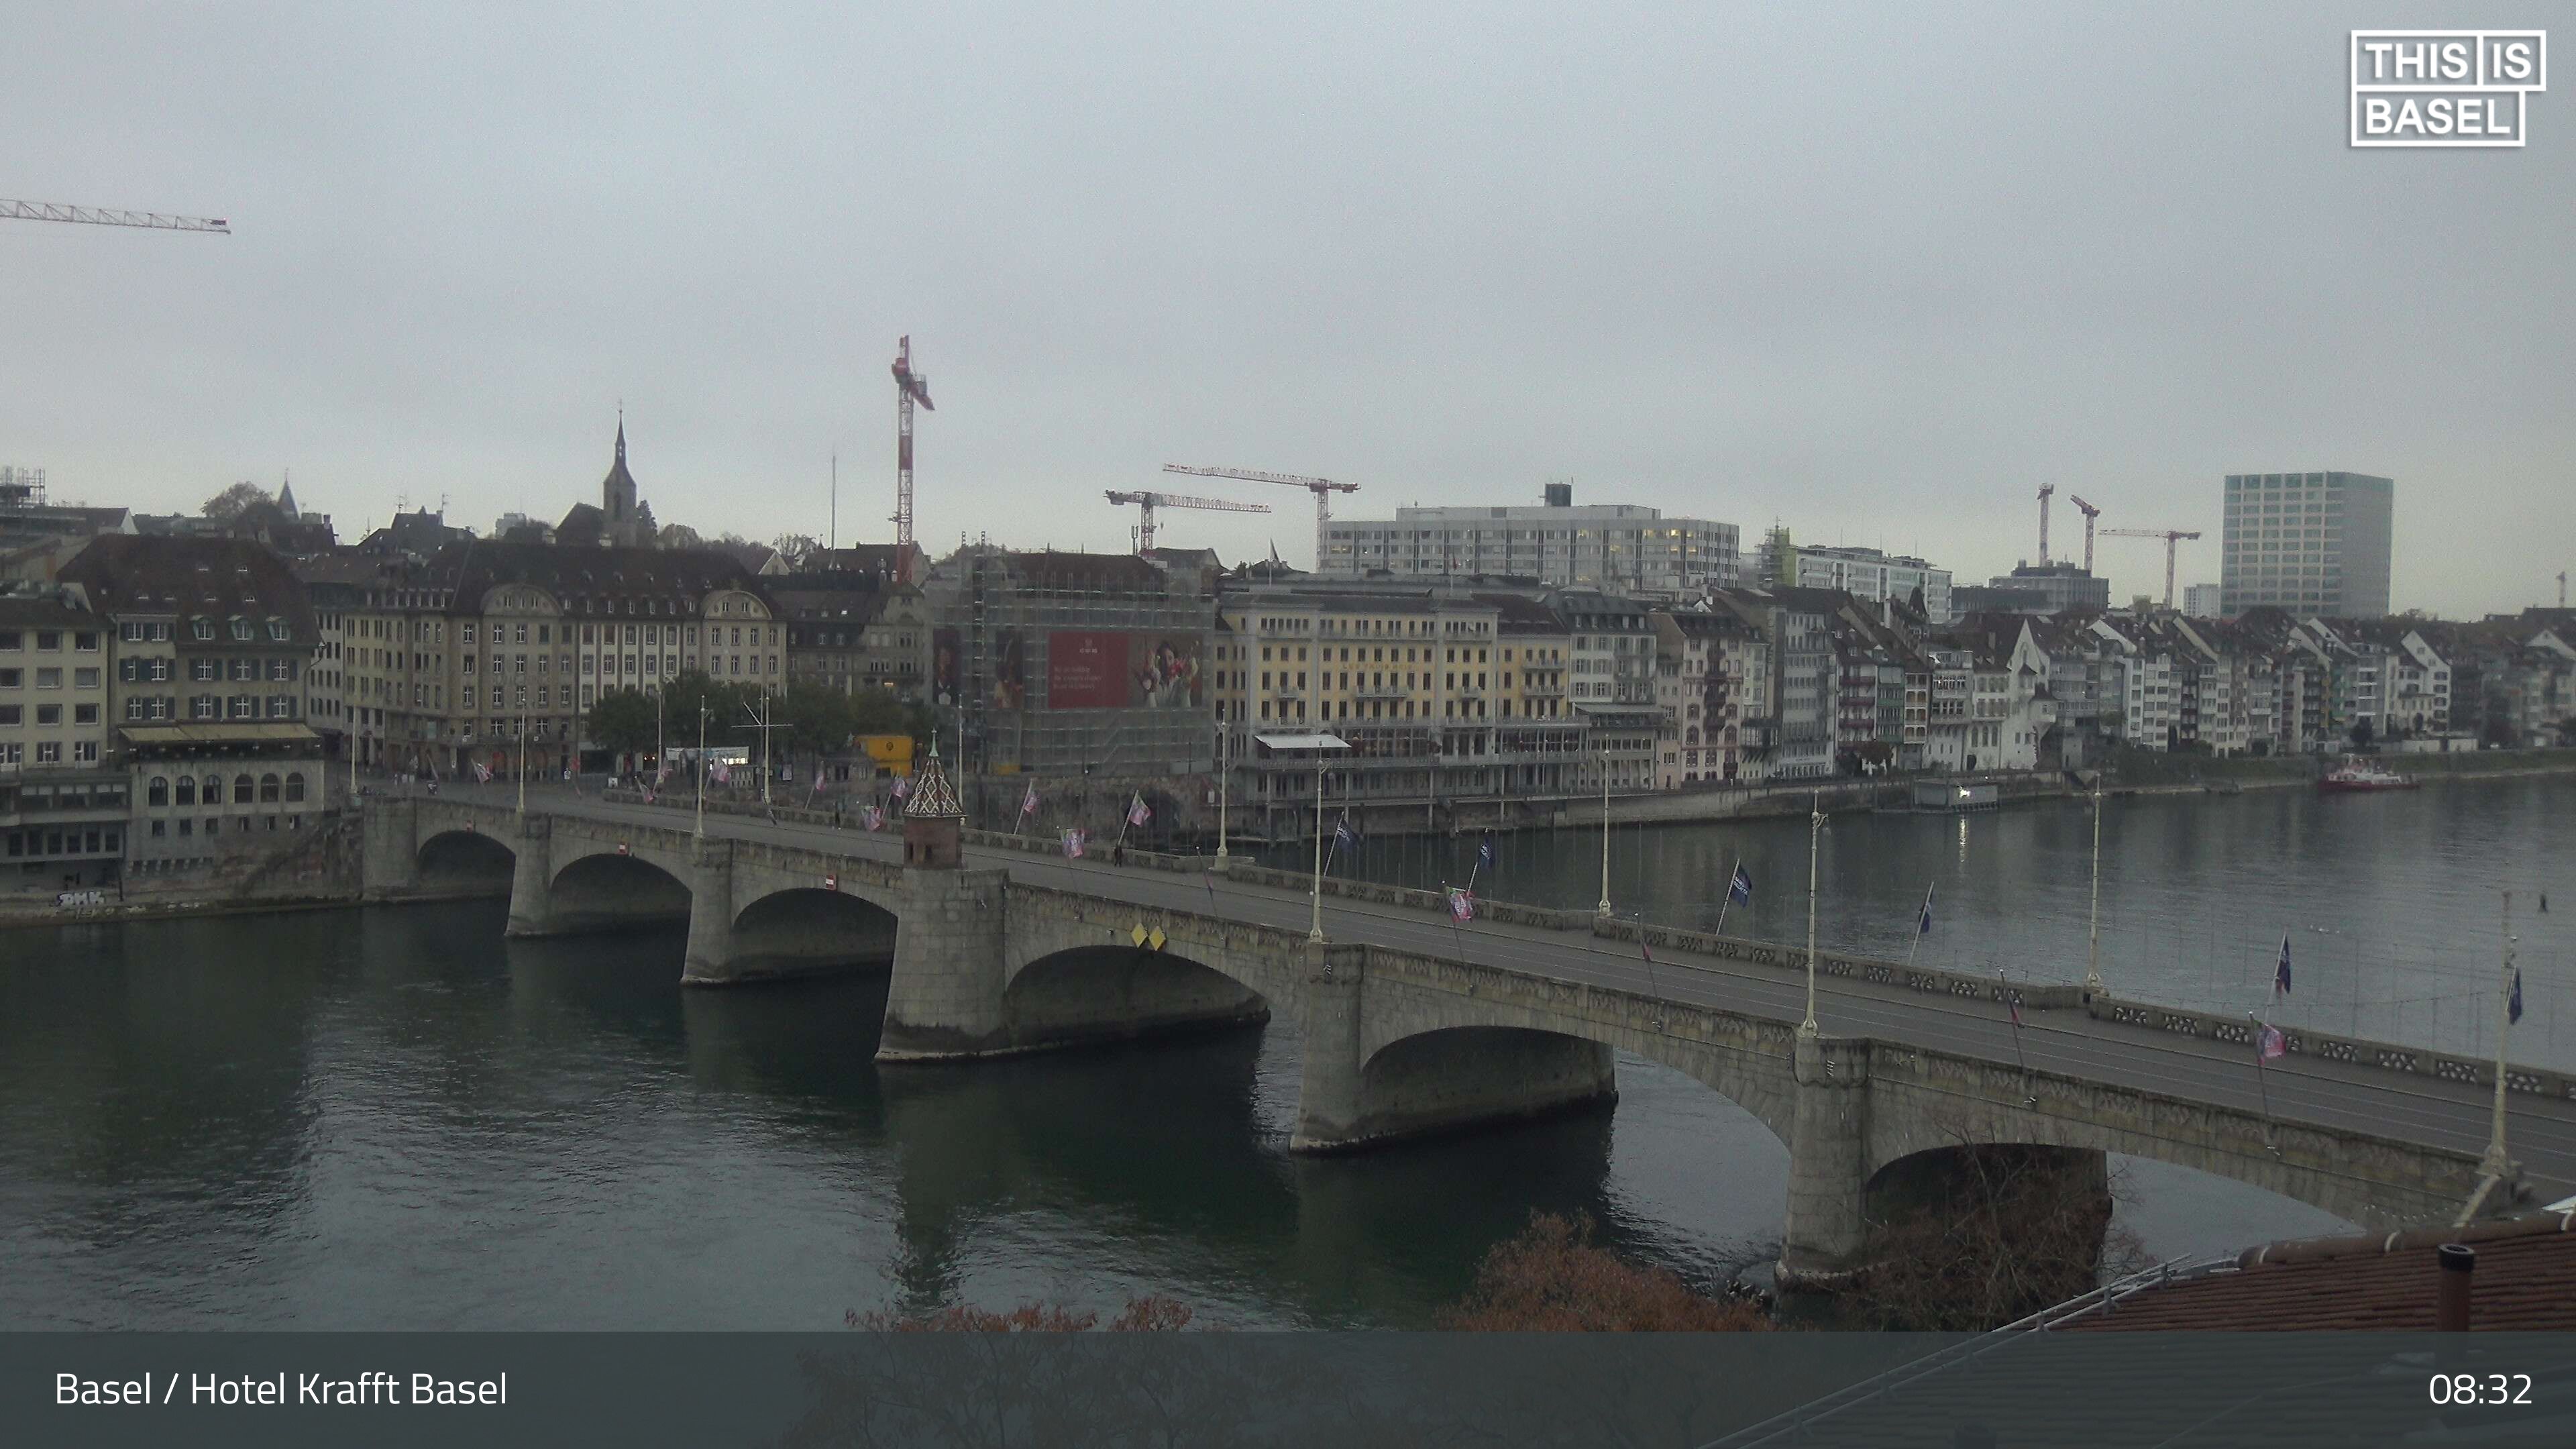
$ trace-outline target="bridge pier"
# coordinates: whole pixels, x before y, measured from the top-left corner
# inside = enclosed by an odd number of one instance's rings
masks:
[[[738,981],[734,943],[733,870],[736,844],[728,838],[696,838],[690,860],[690,902],[688,936],[682,980],[682,985],[726,985]]]
[[[514,854],[512,887],[505,936],[513,938],[537,937],[556,934],[559,929],[552,898],[551,838],[552,817],[534,814],[519,819],[512,846]]]
[[[1793,1132],[1782,1251],[1775,1276],[1783,1289],[1831,1288],[1863,1265],[1868,1244],[1865,1206],[1868,1178],[1870,1060],[1867,1040],[1828,1038],[1802,1032],[1794,1047]]]
[[[1005,1012],[1008,871],[911,867],[905,870],[889,993],[877,1060],[886,1063],[969,1059],[1030,1049],[1010,1041]]]
[[[419,882],[418,857],[419,847],[417,802],[409,798],[377,797],[363,799],[358,806],[362,824],[362,900],[375,901],[404,897],[417,890]]]
[[[1412,1034],[1372,1052],[1367,1047],[1368,950],[1363,946],[1309,946],[1308,969],[1302,985],[1305,1028],[1298,1123],[1291,1136],[1291,1151],[1314,1153],[1345,1151],[1614,1102],[1616,1098],[1615,1054],[1608,1044],[1555,1032],[1477,1025]]]

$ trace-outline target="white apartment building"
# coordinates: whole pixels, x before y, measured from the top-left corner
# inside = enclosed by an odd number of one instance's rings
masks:
[[[2390,479],[2336,471],[2229,475],[2225,478],[2220,614],[2231,619],[2254,607],[2275,607],[2302,617],[2379,618],[2389,613],[2394,484]]]
[[[1795,551],[1798,586],[1845,591],[1861,599],[1907,601],[1920,589],[1928,622],[1937,627],[1953,621],[1952,573],[1918,558],[1888,555],[1870,547],[1801,547]]]
[[[1740,531],[1735,524],[1667,516],[1658,508],[1639,505],[1573,505],[1570,484],[1550,484],[1546,503],[1537,506],[1403,507],[1390,520],[1332,520],[1324,530],[1318,572],[1330,577],[1364,577],[1380,572],[1398,578],[1518,576],[1563,588],[1587,588],[1674,599],[1702,596],[1709,588],[1731,586],[1738,578]]]

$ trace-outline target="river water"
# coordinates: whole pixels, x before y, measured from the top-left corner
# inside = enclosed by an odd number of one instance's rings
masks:
[[[1677,1073],[1623,1058],[1616,1111],[1321,1162],[1286,1153],[1299,1056],[1293,1024],[1167,1045],[940,1069],[876,1069],[882,976],[727,992],[679,991],[680,933],[505,943],[500,902],[12,932],[0,942],[0,1327],[829,1327],[847,1312],[1052,1299],[1111,1310],[1133,1293],[1166,1292],[1229,1326],[1420,1325],[1466,1288],[1476,1258],[1536,1208],[1592,1213],[1610,1243],[1708,1283],[1775,1251],[1788,1155],[1751,1117]],[[2362,1013],[2374,1034],[2477,1033],[2474,992],[2494,959],[2496,882],[2537,894],[2573,859],[2566,783],[2496,782],[2337,802],[2296,794],[2112,803],[2105,821],[2105,975],[2132,993],[2199,1002],[2261,995],[2281,928],[2292,931],[2299,1011]],[[1924,882],[1938,881],[1925,961],[2080,975],[2090,816],[2081,804],[2044,804],[1968,819],[1844,816],[1826,835],[1827,940],[1899,953]],[[1613,905],[1689,922],[1740,850],[1756,875],[1755,930],[1803,933],[1804,823],[1614,831]],[[2215,1251],[2335,1226],[2322,1214],[2233,1183],[2144,1161],[2120,1163],[2121,1218],[2157,1254]],[[1598,895],[1598,840],[1524,836],[1500,840],[1492,895],[1586,905]],[[2527,1015],[2514,1055],[2553,1059],[2568,939],[2537,915],[2524,921]],[[1359,847],[1360,869],[1437,876],[1440,864],[1389,842]],[[2218,965],[2199,960],[2193,941],[2225,943]],[[2409,993],[2448,1007],[2379,1006]]]

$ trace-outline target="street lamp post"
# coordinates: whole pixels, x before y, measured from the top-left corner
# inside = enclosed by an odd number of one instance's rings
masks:
[[[1817,920],[1819,881],[1819,837],[1825,817],[1821,809],[1821,792],[1814,796],[1811,812],[1810,861],[1810,892],[1806,960],[1806,1010],[1799,1031],[1801,1036],[1811,1038],[1819,1033],[1816,1011]]]
[[[1596,907],[1596,914],[1605,921],[1613,914],[1613,908],[1610,896],[1610,856],[1611,834],[1610,805],[1610,768],[1607,742],[1605,738],[1601,750],[1602,772],[1602,802],[1601,895]]]
[[[522,817],[526,815],[527,756],[528,721],[523,707],[520,723],[517,793],[517,813]]]
[[[2479,1164],[2482,1177],[2500,1181],[2511,1173],[2505,1139],[2506,1127],[2507,1035],[2511,1026],[2510,1005],[2514,982],[2515,939],[2510,927],[2511,891],[2503,894],[2502,916],[2503,936],[2501,971],[2497,1010],[2498,1038],[2490,1141]]]
[[[1223,702],[1219,701],[1220,721],[1217,744],[1217,770],[1219,777],[1219,837],[1216,853],[1217,860],[1223,861],[1228,858],[1227,823],[1228,729],[1222,718]]]
[[[707,711],[703,701],[701,705],[697,766],[696,811],[694,833],[697,838],[704,839],[704,801],[706,777],[706,764],[704,756]]]
[[[1314,845],[1314,870],[1310,891],[1310,942],[1321,943],[1325,938],[1320,919],[1320,887],[1324,850],[1324,805],[1325,751],[1317,747],[1316,830]]]
[[[2093,793],[2093,829],[2091,879],[2091,896],[2087,971],[2085,991],[2088,1000],[2103,993],[2103,983],[2099,970],[2099,902],[2102,793],[2098,776]]]

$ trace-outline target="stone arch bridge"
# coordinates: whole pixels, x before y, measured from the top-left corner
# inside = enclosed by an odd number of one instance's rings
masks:
[[[511,936],[537,936],[686,920],[685,984],[720,985],[868,961],[892,963],[880,1062],[950,1062],[1247,1023],[1290,1011],[1304,1038],[1295,1150],[1342,1150],[1613,1099],[1617,1050],[1680,1070],[1745,1108],[1790,1148],[1783,1272],[1824,1280],[1859,1265],[1877,1188],[1927,1155],[1990,1142],[2059,1149],[2070,1170],[2099,1176],[2102,1152],[2121,1152],[2219,1173],[2367,1224],[2448,1219],[2478,1188],[2477,1153],[2341,1127],[2283,1121],[2212,1095],[2036,1069],[1930,1041],[1801,1034],[1777,1014],[1604,981],[1511,957],[1484,931],[1443,934],[1454,950],[1307,939],[1303,900],[1146,871],[1081,870],[1082,889],[1015,879],[1013,868],[907,869],[882,853],[891,840],[854,835],[823,844],[694,834],[683,826],[580,813],[527,814],[463,799],[371,800],[364,819],[366,896],[381,901],[453,895],[478,869],[487,889],[508,869]]]

